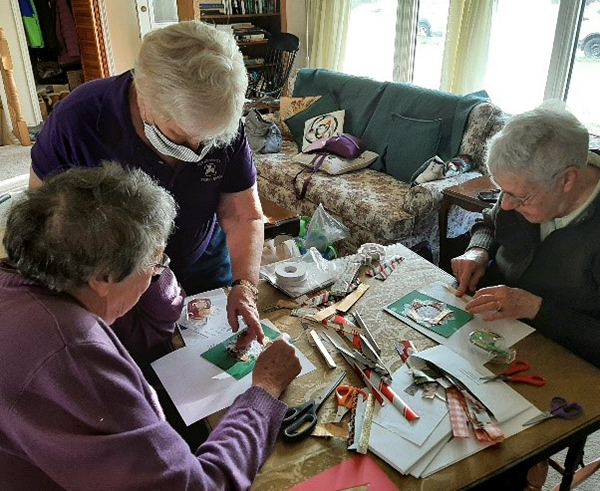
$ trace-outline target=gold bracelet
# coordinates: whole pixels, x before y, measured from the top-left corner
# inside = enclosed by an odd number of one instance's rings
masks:
[[[246,279],[237,279],[232,283],[232,287],[239,286],[237,285],[242,286],[248,289],[252,294],[254,298],[254,300],[258,300],[258,298],[259,292],[257,287],[250,281]]]

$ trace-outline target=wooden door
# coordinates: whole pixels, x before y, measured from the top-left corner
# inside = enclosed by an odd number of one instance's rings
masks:
[[[98,0],[71,0],[71,6],[77,30],[81,54],[81,59],[85,81],[110,76],[103,28],[99,9]]]

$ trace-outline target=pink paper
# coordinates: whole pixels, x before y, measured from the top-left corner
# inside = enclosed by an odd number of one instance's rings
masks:
[[[368,485],[368,491],[398,491],[398,488],[395,486],[372,458],[368,456],[357,456],[343,462],[292,488],[290,491],[314,491],[326,489],[330,491],[342,491],[361,486]]]

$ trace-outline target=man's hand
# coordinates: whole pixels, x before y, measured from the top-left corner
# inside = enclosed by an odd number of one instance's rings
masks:
[[[299,361],[292,346],[282,339],[277,339],[262,353],[257,360],[252,377],[252,385],[260,387],[270,394],[275,398],[279,398],[281,394],[289,384],[301,371],[301,366]]]
[[[235,285],[231,290],[228,296],[227,307],[227,315],[228,321],[232,328],[233,332],[237,332],[239,329],[238,315],[242,317],[248,328],[247,334],[239,336],[235,348],[242,349],[246,347],[256,338],[258,342],[263,343],[264,335],[260,324],[258,311],[253,293],[249,289],[242,285]]]
[[[542,303],[542,298],[535,295],[522,289],[509,287],[504,285],[489,287],[478,290],[474,296],[473,300],[466,305],[466,310],[473,314],[481,313],[483,321],[492,321],[502,319],[533,319],[538,313]]]
[[[452,272],[458,281],[457,296],[460,297],[468,291],[474,291],[479,281],[483,276],[487,268],[489,260],[489,254],[487,250],[479,247],[473,247],[460,256],[452,259],[451,264]]]

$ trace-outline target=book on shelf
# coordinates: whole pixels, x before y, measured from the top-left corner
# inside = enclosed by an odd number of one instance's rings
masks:
[[[233,15],[249,15],[256,14],[277,13],[277,0],[225,0],[221,3],[200,0],[199,7],[201,15],[214,15],[218,14]]]
[[[246,58],[244,59],[244,63],[246,66],[255,65],[263,65],[265,60],[261,57],[257,58]]]

